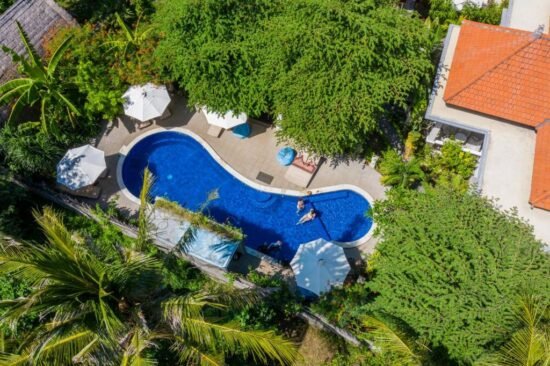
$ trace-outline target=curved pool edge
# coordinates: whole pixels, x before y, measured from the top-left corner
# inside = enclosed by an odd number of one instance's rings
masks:
[[[305,189],[301,191],[296,190],[271,187],[257,183],[246,177],[237,171],[221,158],[219,154],[213,149],[207,141],[197,134],[185,128],[179,127],[171,128],[157,127],[138,136],[127,145],[123,145],[119,151],[119,158],[116,169],[116,177],[117,183],[123,196],[139,206],[140,202],[139,198],[135,196],[127,189],[122,176],[122,171],[125,159],[129,151],[138,143],[142,140],[152,135],[168,131],[181,133],[191,137],[201,145],[219,165],[243,183],[255,189],[265,192],[299,197],[300,196],[306,196],[307,192],[314,194],[327,193],[342,190],[350,190],[360,195],[367,200],[371,208],[374,207],[374,200],[370,194],[358,186],[350,184],[340,184],[319,188],[309,189]],[[344,248],[353,248],[361,245],[370,240],[374,233],[377,224],[373,220],[370,228],[367,233],[360,238],[350,242],[333,242]]]

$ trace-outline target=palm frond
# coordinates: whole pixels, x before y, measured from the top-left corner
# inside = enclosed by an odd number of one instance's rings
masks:
[[[185,365],[215,366],[224,366],[225,364],[224,358],[222,354],[214,354],[202,350],[189,344],[182,339],[177,336],[170,348],[173,352],[177,354],[179,359],[180,364]]]
[[[298,357],[298,353],[295,345],[270,331],[244,331],[232,324],[220,324],[211,322],[206,319],[201,317],[197,318],[181,318],[176,321],[173,320],[172,323],[180,323],[175,332],[192,344],[199,345],[208,349],[214,349],[217,347],[223,349],[224,353],[234,354],[238,353],[262,363],[268,363],[270,360],[275,361],[282,365],[291,365]]]
[[[134,42],[134,36],[131,30],[122,19],[118,13],[115,13],[116,20],[123,32],[128,42]]]
[[[0,104],[10,101],[13,97],[21,95],[32,83],[32,79],[28,78],[19,78],[17,79],[11,80],[1,85],[0,86]]]
[[[521,329],[514,333],[509,342],[504,345],[498,353],[489,356],[476,363],[476,365],[493,366],[546,366],[550,364],[550,337],[547,330],[540,324],[548,308],[543,304],[540,298],[532,295],[525,295],[520,301],[516,316],[520,323]]]
[[[399,355],[401,365],[421,365],[423,356],[419,354],[414,345],[414,341],[411,336],[407,334],[404,330],[399,329],[397,325],[390,326],[389,321],[380,319],[382,316],[380,315],[376,317],[369,315],[363,315],[362,320],[364,325],[368,330],[368,334],[374,338],[374,345],[383,352]]]
[[[55,51],[52,56],[48,64],[47,71],[47,72],[50,77],[53,76],[56,70],[59,63],[68,49],[72,40],[73,36],[69,34],[69,36],[65,38],[61,44]]]
[[[39,67],[43,70],[43,66],[40,58],[37,52],[34,47],[31,43],[28,36],[25,31],[22,27],[20,23],[16,20],[16,25],[20,35],[20,37],[28,54],[28,55],[31,60],[34,67]]]
[[[144,250],[151,241],[150,235],[151,229],[151,216],[153,212],[153,207],[150,203],[151,197],[151,190],[154,183],[154,176],[147,166],[143,173],[143,181],[140,193],[140,204],[138,218],[138,233],[136,241],[136,250]]]
[[[89,345],[96,337],[90,330],[81,330],[72,332],[68,334],[58,335],[53,335],[42,342],[26,350],[20,354],[6,354],[0,355],[0,364],[8,366],[35,364],[54,364],[58,365],[71,364],[73,356],[77,354],[82,349]]]

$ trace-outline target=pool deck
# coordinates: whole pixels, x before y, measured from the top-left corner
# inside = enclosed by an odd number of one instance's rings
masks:
[[[276,159],[277,152],[285,144],[278,144],[274,128],[258,121],[251,121],[252,132],[249,138],[241,140],[237,138],[229,131],[224,131],[218,139],[207,134],[208,125],[204,115],[188,108],[185,99],[175,96],[170,106],[172,116],[158,121],[148,128],[137,130],[134,122],[125,116],[121,116],[110,131],[106,131],[106,126],[97,141],[97,147],[105,152],[109,175],[98,183],[103,190],[99,201],[103,204],[114,200],[121,209],[131,215],[136,212],[137,205],[122,194],[116,178],[117,165],[120,157],[119,151],[139,136],[151,130],[160,128],[169,129],[178,127],[188,129],[203,138],[219,156],[220,158],[245,177],[259,184],[276,188],[306,191],[324,187],[345,184],[355,185],[369,193],[374,200],[385,198],[385,189],[381,183],[379,173],[361,161],[345,161],[325,160],[320,166],[307,189],[295,185],[284,178],[287,167],[281,166]],[[358,259],[362,253],[370,253],[376,243],[376,238],[372,238],[365,243],[356,248],[345,250],[352,259]],[[273,177],[271,184],[267,185],[255,179],[261,171]]]

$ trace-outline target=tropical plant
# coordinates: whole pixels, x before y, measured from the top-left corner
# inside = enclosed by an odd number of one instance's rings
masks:
[[[63,153],[63,146],[51,135],[41,130],[37,132],[30,130],[16,127],[6,126],[0,130],[0,151],[2,154],[4,165],[14,172],[21,175],[30,177],[38,175],[47,177],[51,176],[57,162]]]
[[[2,45],[2,50],[11,56],[14,62],[19,65],[19,70],[24,76],[6,82],[0,86],[0,104],[15,100],[7,124],[13,123],[25,106],[33,106],[38,103],[40,107],[40,124],[43,131],[47,131],[57,127],[56,120],[47,117],[49,109],[54,103],[63,106],[69,121],[73,124],[75,123],[75,116],[79,114],[77,107],[68,98],[65,93],[66,85],[58,76],[56,72],[58,64],[70,45],[71,37],[67,37],[54,52],[48,64],[44,65],[20,24],[17,21],[17,27],[22,41],[28,54],[28,58],[18,54],[11,48]],[[27,122],[28,126],[37,126],[37,122]]]
[[[505,344],[498,353],[489,356],[476,363],[476,365],[483,366],[545,366],[550,364],[550,336],[548,326],[548,306],[545,302],[533,295],[524,295],[520,301],[515,314],[520,325],[518,330],[512,334],[510,341]]]
[[[118,364],[153,364],[154,350],[168,343],[172,353],[181,363],[217,365],[223,363],[224,355],[233,354],[262,363],[272,360],[280,364],[291,364],[297,353],[290,343],[270,332],[258,331],[242,331],[233,325],[223,322],[225,311],[254,300],[254,296],[211,289],[198,292],[182,291],[175,293],[168,287],[162,285],[162,262],[155,257],[132,250],[118,250],[119,255],[106,258],[94,249],[93,243],[76,239],[65,227],[59,216],[52,209],[45,209],[43,213],[35,215],[48,240],[42,245],[23,243],[3,243],[0,248],[0,269],[3,273],[28,281],[31,287],[30,295],[1,303],[6,310],[0,324],[15,324],[24,314],[39,313],[41,321],[21,342],[19,354],[5,354],[0,357],[3,365],[28,364],[68,364],[72,362],[103,365]]]
[[[140,19],[139,17],[133,30],[123,20],[118,13],[115,13],[115,17],[121,31],[121,34],[115,34],[115,39],[107,42],[106,45],[111,45],[119,51],[118,55],[121,59],[121,62],[126,59],[129,52],[136,52],[148,38],[154,27],[149,26],[144,29],[140,29]]]
[[[151,204],[151,189],[154,183],[154,177],[148,167],[144,171],[142,185],[140,192],[140,205],[138,213],[138,231],[135,243],[135,249],[139,251],[144,251],[151,243],[151,237],[150,233],[152,228],[151,223],[151,219],[153,212],[153,207]]]
[[[409,325],[419,337],[426,338],[432,348],[445,349],[451,359],[459,363],[472,363],[482,355],[493,351],[508,340],[516,328],[516,322],[510,317],[515,307],[515,300],[527,287],[547,305],[550,285],[550,256],[543,251],[543,244],[533,236],[532,229],[512,212],[502,212],[495,208],[494,203],[471,192],[462,193],[442,187],[434,188],[426,187],[425,192],[410,190],[389,190],[388,200],[375,203],[373,216],[381,239],[377,245],[378,256],[374,264],[372,279],[364,285],[365,295],[378,294],[372,303],[367,303],[351,311],[355,313],[377,311],[388,313]]]
[[[369,340],[374,352],[386,353],[392,356],[394,359],[392,364],[397,366],[424,365],[428,357],[429,350],[426,346],[417,340],[415,335],[408,326],[404,325],[402,321],[394,318],[387,314],[366,314],[361,317],[363,330],[362,334],[362,338]]]
[[[459,191],[466,191],[469,187],[469,179],[472,175],[477,165],[477,158],[473,155],[462,150],[462,144],[453,140],[448,140],[443,145],[439,151],[435,151],[427,147],[425,153],[425,158],[423,163],[430,180],[437,185],[451,187]]]
[[[411,188],[417,185],[424,177],[424,173],[421,168],[419,161],[415,158],[412,158],[406,162],[395,150],[389,150],[384,153],[378,169],[382,175],[381,181],[385,185],[403,188]]]

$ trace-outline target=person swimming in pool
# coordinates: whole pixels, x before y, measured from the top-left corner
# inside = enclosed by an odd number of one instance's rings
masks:
[[[305,203],[303,199],[301,197],[297,202],[297,209],[296,214],[299,214],[305,207]]]
[[[304,224],[305,223],[314,220],[316,216],[316,213],[314,209],[310,209],[310,211],[306,214],[300,218],[296,225]]]
[[[263,253],[267,253],[273,250],[278,250],[282,247],[282,243],[283,244],[281,240],[277,240],[277,241],[267,244],[263,244],[259,247],[259,251]]]

